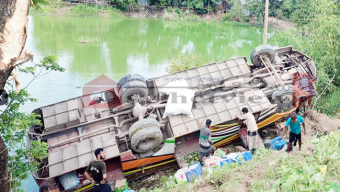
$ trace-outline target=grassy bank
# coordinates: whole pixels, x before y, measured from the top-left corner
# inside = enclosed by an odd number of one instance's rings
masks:
[[[202,11],[202,9],[191,5],[189,7],[181,5],[174,6],[166,4],[161,4],[154,2],[152,2],[157,4],[150,6],[146,11],[144,7],[139,7],[137,3],[133,0],[126,0],[118,1],[112,0],[113,4],[104,6],[98,5],[74,4],[67,4],[67,2],[62,0],[34,0],[37,1],[35,6],[30,8],[30,15],[50,15],[65,16],[80,17],[115,18],[133,17],[134,18],[156,18],[168,21],[189,22],[195,22],[199,21],[210,22],[216,22],[231,23],[235,25],[251,26],[258,25],[262,25],[262,21],[258,19],[258,17],[254,15],[245,16],[243,12],[243,7],[235,5],[232,9],[224,13],[220,11],[217,15],[211,9],[203,8],[207,11]],[[282,30],[286,28],[287,24],[280,27],[278,22],[270,22],[270,26],[275,29]],[[281,19],[280,22],[284,22]]]
[[[135,11],[128,12],[124,11],[118,9],[113,6],[89,5],[82,4],[72,5],[68,5],[64,1],[59,0],[52,2],[48,2],[45,4],[40,4],[30,9],[30,15],[52,15],[65,16],[82,17],[115,18],[134,17],[138,17],[142,18],[147,16]],[[168,8],[162,11],[153,14],[148,16],[152,18],[157,18],[170,21],[194,21],[215,20],[219,20],[215,18],[209,19],[205,19],[198,15],[191,12],[185,13],[179,9]]]
[[[340,125],[340,120],[330,119],[327,116],[311,111],[306,119],[307,127],[307,135],[303,137],[302,151],[298,151],[296,146],[293,152],[289,154],[282,151],[273,151],[268,149],[257,151],[252,160],[246,162],[241,159],[242,165],[235,163],[221,168],[217,166],[209,176],[206,171],[202,176],[190,183],[180,184],[176,184],[174,177],[170,176],[162,179],[163,186],[148,191],[156,192],[167,191],[180,192],[193,191],[197,192],[210,191],[252,191],[256,192],[261,191],[320,191],[331,192],[340,191],[340,156],[340,132],[336,125]],[[323,135],[325,130],[330,134]],[[147,191],[145,188],[138,191]],[[321,129],[320,126],[327,126]]]
[[[125,16],[122,11],[119,10],[112,6],[90,5],[81,4],[73,5],[68,5],[65,1],[59,0],[55,0],[57,1],[49,1],[45,3],[41,3],[36,5],[36,6],[30,8],[29,14],[34,15],[54,15],[61,16],[84,17],[88,17],[109,18],[124,18]]]

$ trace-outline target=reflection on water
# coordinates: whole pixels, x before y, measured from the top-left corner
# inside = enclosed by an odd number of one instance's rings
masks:
[[[212,24],[191,22],[187,23],[167,21],[162,21],[151,19],[129,19],[117,20],[61,17],[39,16],[29,16],[29,33],[25,49],[36,54],[34,62],[39,62],[45,55],[56,54],[59,58],[59,63],[67,70],[63,73],[53,72],[35,81],[28,89],[32,96],[38,99],[38,103],[27,103],[23,109],[28,112],[38,107],[64,100],[81,95],[82,88],[78,88],[102,74],[116,81],[129,73],[137,73],[149,78],[166,74],[165,67],[180,53],[193,53],[202,57],[205,63],[215,62],[238,56],[249,56],[252,50],[262,43],[262,28],[218,23]],[[31,178],[26,191],[37,191],[37,187]],[[32,77],[25,75],[20,77],[23,85]],[[80,43],[82,39],[93,43]],[[271,41],[272,45],[277,43]]]
[[[34,21],[33,40],[34,48],[44,55],[52,53],[58,53],[62,57],[67,57],[67,60],[71,61],[68,66],[69,71],[80,76],[86,76],[91,73],[91,77],[103,73],[110,73],[114,79],[119,79],[126,74],[136,70],[133,67],[142,65],[144,75],[149,75],[153,76],[165,73],[164,68],[178,53],[194,53],[203,57],[205,62],[213,62],[222,60],[237,56],[248,56],[254,47],[262,43],[262,35],[261,28],[254,27],[236,26],[224,24],[191,23],[187,24],[176,22],[153,20],[128,19],[118,20],[79,18],[51,17],[41,17],[35,16],[30,19]],[[100,40],[93,43],[80,43],[79,37],[86,37]],[[148,66],[150,69],[143,69]]]

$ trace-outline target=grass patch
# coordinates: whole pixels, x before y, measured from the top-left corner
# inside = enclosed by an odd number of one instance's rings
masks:
[[[76,17],[93,17],[114,18],[123,18],[125,17],[120,10],[112,6],[92,5],[88,5],[80,3],[76,5],[71,7],[67,7],[67,3],[66,1],[58,0],[53,0],[51,1],[46,1],[43,3],[39,3],[34,6],[36,7],[31,7],[29,13],[29,14],[34,15],[49,15],[58,14],[71,16]],[[58,11],[60,12],[61,10],[61,13],[57,13]]]
[[[30,15],[47,15],[53,13],[54,13],[60,9],[68,5],[66,1],[58,0],[51,0],[49,1],[45,1],[42,3],[36,3],[34,7],[30,7],[29,12]]]
[[[120,18],[124,17],[119,10],[111,6],[91,5],[77,4],[77,5],[72,7],[69,11],[68,14],[72,16],[85,17],[99,17],[104,16],[102,17]]]

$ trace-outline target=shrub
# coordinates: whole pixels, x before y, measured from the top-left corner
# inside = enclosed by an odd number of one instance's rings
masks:
[[[203,64],[203,59],[199,56],[192,54],[191,55],[187,54],[183,54],[181,53],[176,57],[166,69],[167,72],[172,73],[181,71],[200,66]]]
[[[171,10],[171,12],[169,12],[166,10],[164,10],[164,12],[161,18],[167,20],[177,20],[179,19],[179,15],[175,12]]]
[[[177,7],[177,8],[174,9],[174,10],[179,16],[183,16],[184,14],[182,10]]]
[[[124,17],[117,9],[111,6],[92,5],[77,4],[77,5],[72,7],[69,12],[70,15],[77,16],[88,16],[93,17],[98,16],[99,13],[105,13],[109,14],[111,18],[120,18]]]
[[[138,2],[138,0],[109,0],[114,3],[119,10],[126,11],[133,11],[137,9],[139,5]]]
[[[232,21],[232,13],[231,12],[227,12],[226,14],[222,16],[222,21]]]

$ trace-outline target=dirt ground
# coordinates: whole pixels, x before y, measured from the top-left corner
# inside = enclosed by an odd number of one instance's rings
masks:
[[[290,29],[294,29],[296,28],[296,24],[292,22],[279,19],[273,17],[269,17],[268,22],[269,27],[273,28],[279,31],[290,30]]]

